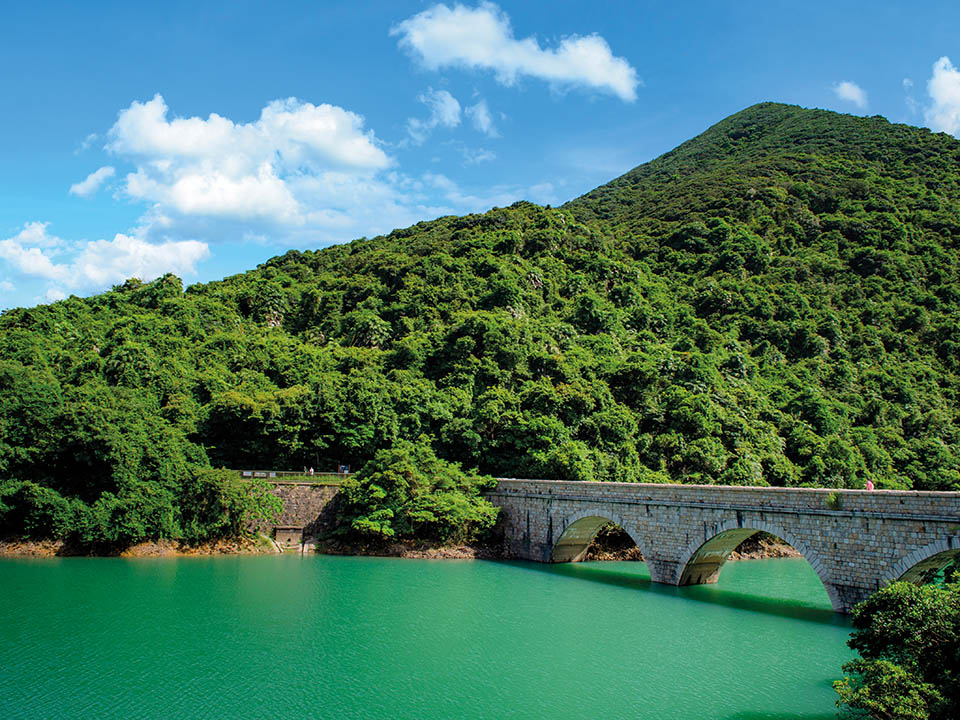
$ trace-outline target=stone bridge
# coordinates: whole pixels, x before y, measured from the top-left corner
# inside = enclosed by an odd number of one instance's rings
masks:
[[[487,498],[502,509],[506,547],[519,558],[543,562],[577,561],[603,523],[614,522],[630,534],[644,556],[653,582],[685,585],[715,582],[729,553],[746,538],[762,530],[788,542],[807,559],[823,583],[835,611],[847,612],[877,589],[898,579],[922,582],[947,565],[960,550],[960,493],[938,492],[846,490],[578,482],[502,479]]]

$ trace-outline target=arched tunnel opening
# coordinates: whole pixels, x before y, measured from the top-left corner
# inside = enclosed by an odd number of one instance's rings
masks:
[[[551,557],[551,561],[557,563],[583,561],[601,530],[610,527],[617,528],[636,548],[636,544],[621,526],[615,523],[608,518],[600,516],[590,516],[581,518],[570,524],[564,531],[554,546]],[[604,538],[608,533],[604,531]]]
[[[628,561],[635,562],[645,562],[643,554],[630,534],[614,521],[600,517],[581,518],[569,526],[555,546],[552,558],[553,562]],[[790,557],[801,557],[800,553],[786,542],[775,535],[763,531],[747,530],[742,532],[722,533],[720,542],[714,543],[723,554],[723,560],[735,560]]]
[[[625,529],[613,522],[607,522],[599,528],[592,540],[578,560],[583,562],[600,561],[624,561],[643,562],[644,558],[635,541]]]
[[[925,584],[942,584],[954,582],[960,582],[960,549],[951,549],[930,555],[914,565],[901,575],[898,579],[920,585]]]
[[[716,582],[724,563],[730,560],[758,559],[792,557],[802,557],[801,553],[784,540],[776,535],[753,528],[738,528],[721,532],[703,543],[689,559],[684,567],[679,585],[711,584]]]
[[[749,528],[735,527],[723,530],[697,545],[690,546],[680,559],[680,565],[672,579],[661,580],[655,577],[641,549],[627,530],[609,517],[592,516],[580,518],[567,526],[554,546],[551,561],[555,563],[577,563],[593,561],[624,561],[636,563],[636,569],[621,571],[645,576],[649,571],[651,580],[673,585],[704,586],[716,584],[727,560],[778,559],[800,560],[806,571],[795,564],[771,566],[766,563],[734,563],[740,566],[723,588],[697,597],[721,598],[731,594],[740,598],[747,587],[747,595],[765,598],[774,603],[795,603],[798,607],[837,608],[840,601],[831,594],[812,558],[778,534],[771,532],[774,528]],[[660,564],[655,570],[662,572],[663,560],[653,555],[649,560]],[[655,539],[646,539],[651,543],[650,552],[656,553]]]

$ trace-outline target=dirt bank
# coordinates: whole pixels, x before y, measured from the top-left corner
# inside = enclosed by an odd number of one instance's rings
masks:
[[[773,558],[802,557],[797,550],[777,537],[764,533],[759,533],[741,543],[731,554],[727,560],[747,560]]]
[[[500,546],[480,545],[440,545],[428,543],[408,541],[365,545],[349,544],[333,541],[321,541],[315,544],[316,552],[323,554],[340,555],[352,555],[430,559],[501,559],[506,556]]]
[[[0,556],[38,557],[73,556],[154,557],[202,555],[237,554],[259,554],[277,552],[271,543],[262,538],[244,538],[225,540],[216,540],[193,546],[167,540],[150,541],[121,548],[73,544],[57,540],[27,540],[19,538],[7,538],[0,541]]]

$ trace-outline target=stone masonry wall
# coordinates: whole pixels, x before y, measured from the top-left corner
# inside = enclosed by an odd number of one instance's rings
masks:
[[[259,528],[261,532],[272,532],[275,527],[304,527],[304,537],[310,537],[333,523],[335,513],[333,501],[339,491],[339,486],[301,483],[272,482],[271,493],[281,498],[284,506],[277,521],[272,525]]]
[[[503,479],[487,497],[503,509],[506,545],[519,557],[544,562],[552,562],[557,543],[566,544],[562,559],[574,556],[568,543],[590,542],[583,528],[595,528],[597,516],[617,522],[633,537],[646,560],[653,581],[675,585],[688,582],[704,582],[709,573],[683,575],[690,562],[705,562],[701,547],[721,533],[751,529],[768,531],[791,544],[808,560],[819,575],[836,610],[846,612],[875,590],[907,572],[913,565],[934,554],[960,551],[960,493],[879,491],[575,482]],[[714,563],[718,571],[725,554]]]

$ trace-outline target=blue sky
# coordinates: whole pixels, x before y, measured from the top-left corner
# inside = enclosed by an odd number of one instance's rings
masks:
[[[468,4],[420,2],[182,2],[4,2],[0,8],[0,296],[0,308],[50,302],[70,294],[90,295],[134,276],[149,279],[173,271],[192,284],[243,271],[290,248],[317,248],[443,215],[481,211],[525,199],[557,205],[650,160],[742,108],[769,100],[888,118],[960,136],[960,6],[954,2],[619,2],[584,3],[565,0]]]

